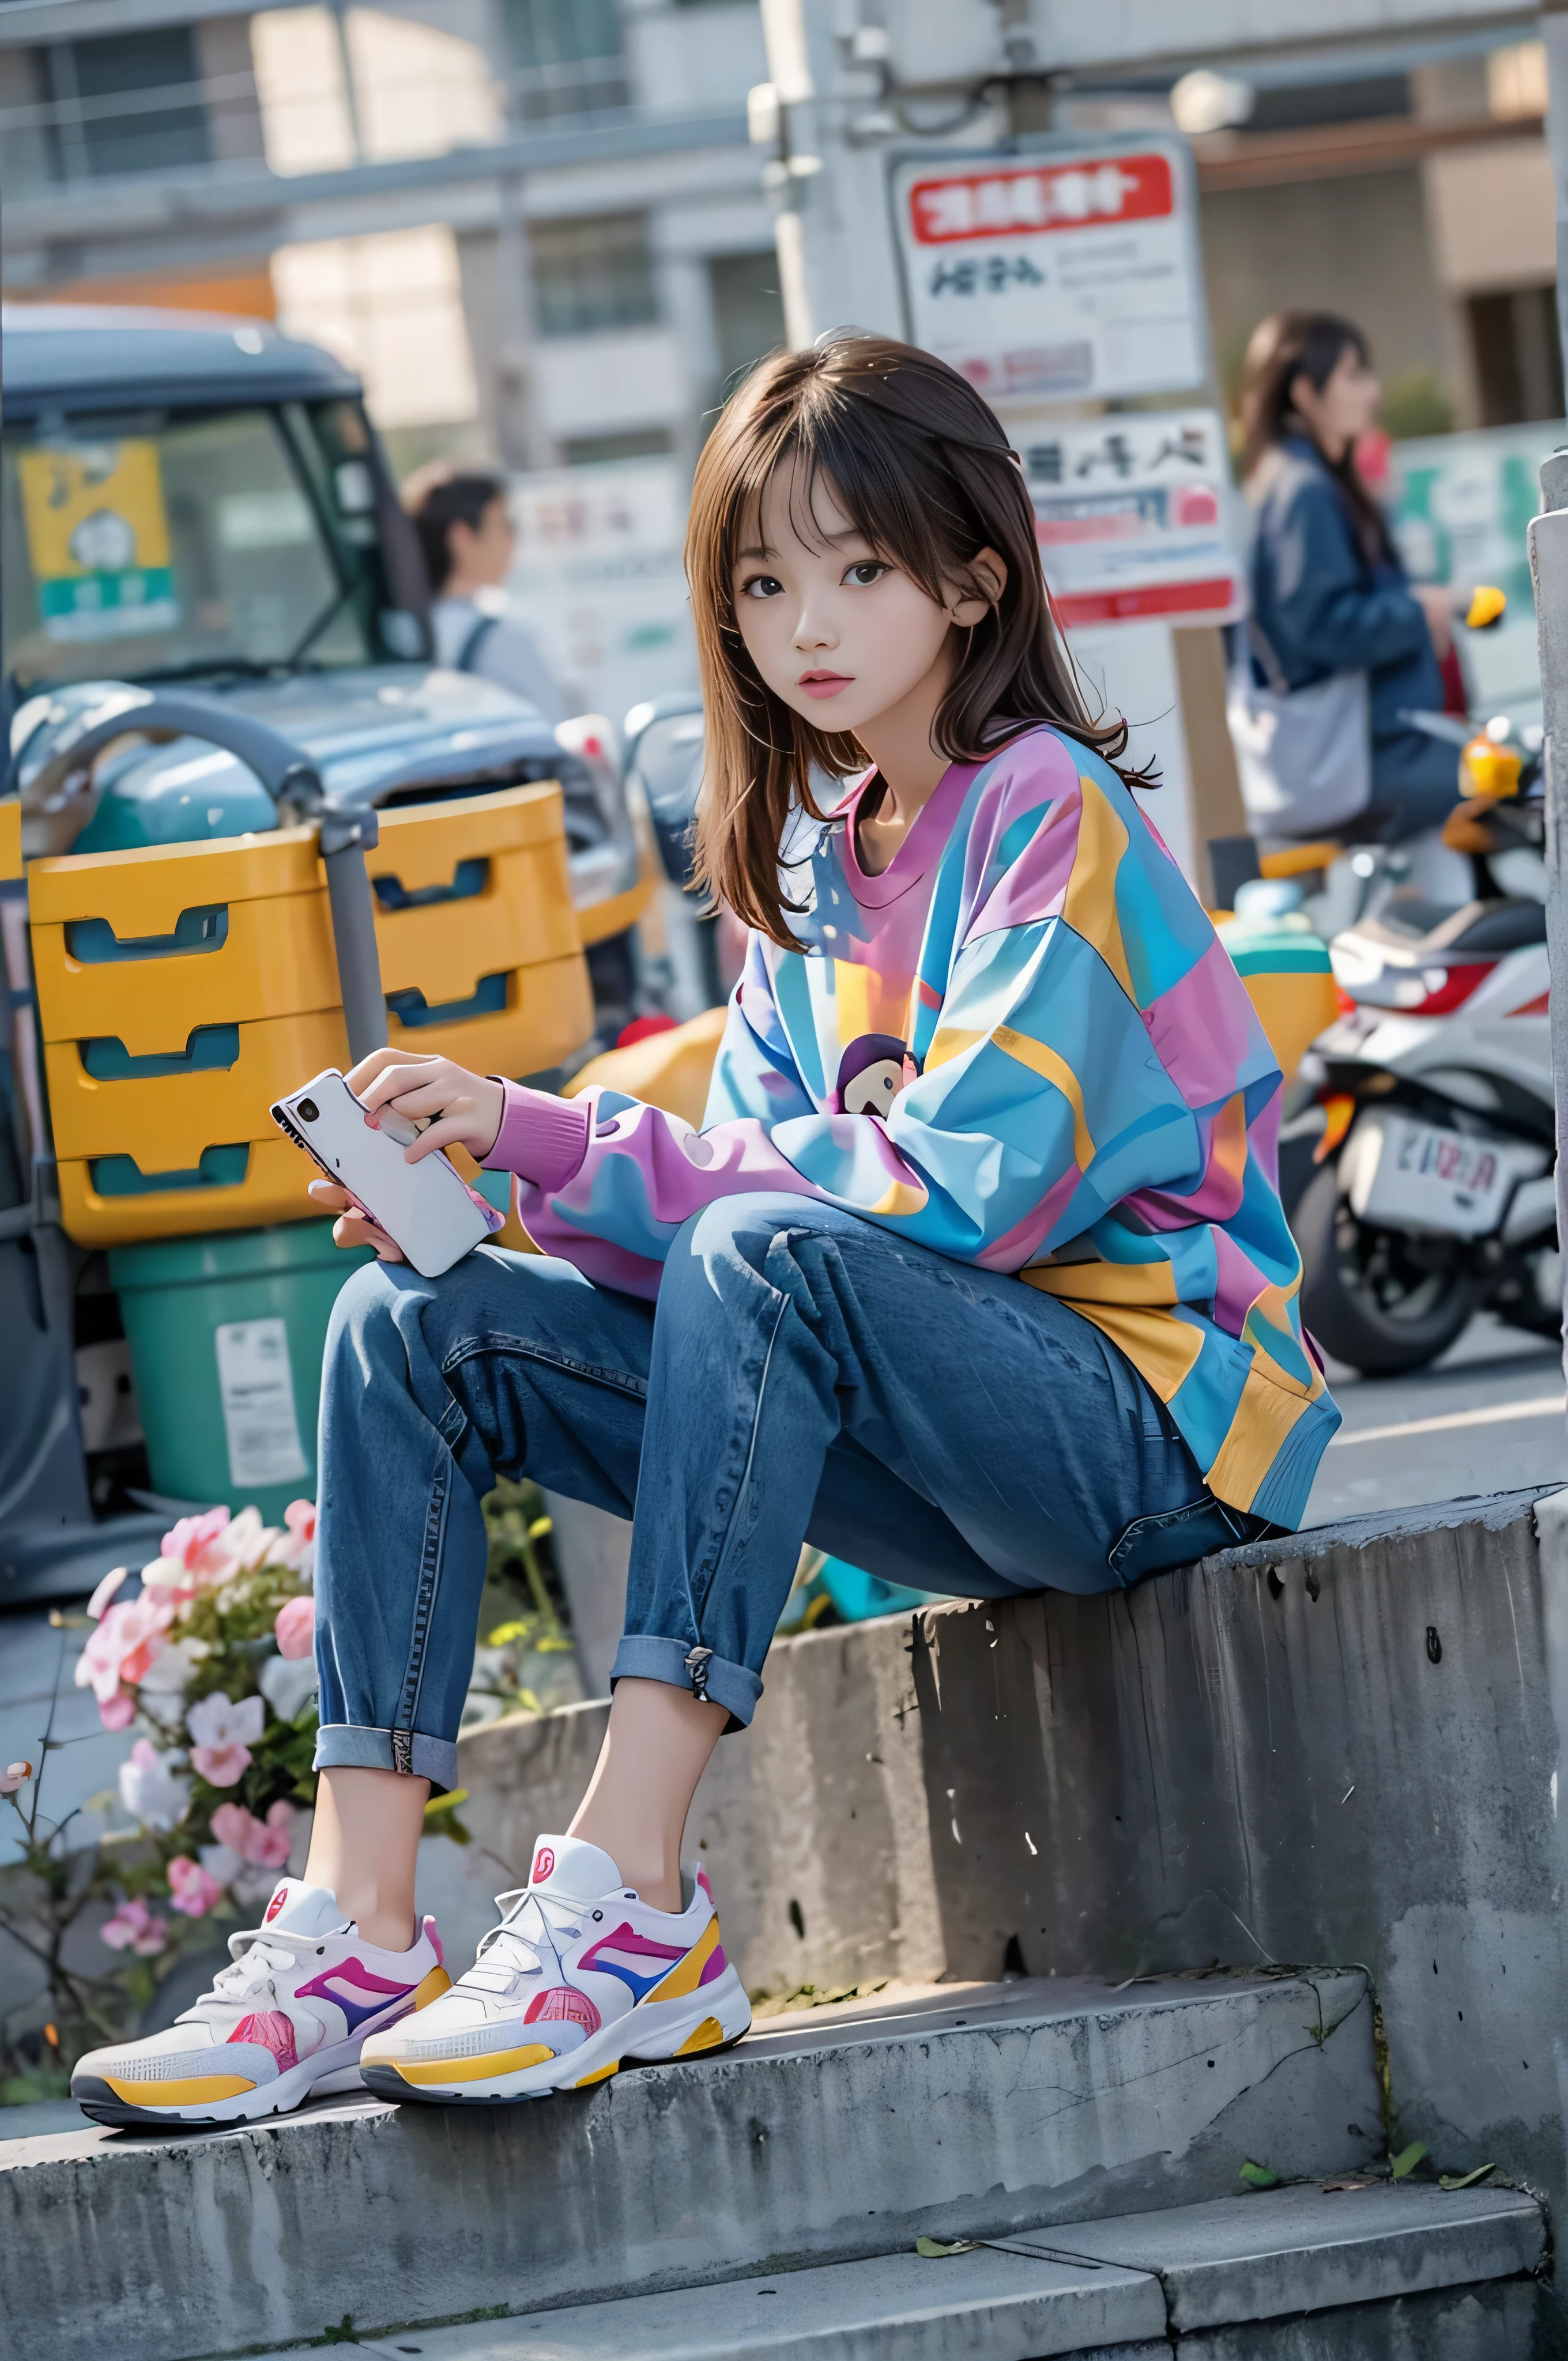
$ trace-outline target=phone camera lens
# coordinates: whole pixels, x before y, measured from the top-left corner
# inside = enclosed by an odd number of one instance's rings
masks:
[[[307,1123],[313,1123],[319,1119],[319,1109],[314,1101],[309,1098],[303,1098],[298,1104],[298,1112],[302,1119]]]

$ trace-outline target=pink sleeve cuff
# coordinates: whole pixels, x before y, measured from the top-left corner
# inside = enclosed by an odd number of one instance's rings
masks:
[[[593,1115],[589,1101],[570,1101],[500,1077],[506,1103],[496,1140],[482,1162],[485,1169],[507,1170],[535,1185],[552,1191],[564,1187],[578,1171],[587,1152]]]

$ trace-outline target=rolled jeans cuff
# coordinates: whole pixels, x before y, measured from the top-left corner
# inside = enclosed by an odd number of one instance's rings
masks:
[[[620,1642],[610,1673],[611,1686],[621,1677],[652,1679],[689,1691],[694,1687],[687,1662],[688,1643],[675,1639],[642,1634],[627,1634]],[[707,1698],[727,1709],[734,1723],[749,1727],[762,1689],[762,1678],[747,1667],[714,1653],[707,1659]]]
[[[396,1771],[391,1730],[336,1722],[318,1729],[314,1757],[314,1768],[360,1767]],[[416,1731],[411,1733],[411,1775],[428,1779],[436,1792],[446,1793],[457,1784],[457,1761],[455,1742]]]

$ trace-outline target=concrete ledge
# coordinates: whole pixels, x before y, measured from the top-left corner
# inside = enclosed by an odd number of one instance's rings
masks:
[[[1223,2351],[1188,2330],[1294,2317],[1286,2332],[1254,2333],[1247,2351],[1277,2357],[1397,2352],[1387,2341],[1395,2290],[1410,2325],[1409,2292],[1469,2284],[1466,2301],[1450,2306],[1447,2317],[1486,2316],[1472,2292],[1476,2283],[1514,2279],[1539,2261],[1544,2235],[1538,2206],[1509,2191],[1457,2193],[1386,2187],[1334,2197],[1310,2187],[1097,2224],[1054,2235],[1020,2233],[1001,2245],[931,2260],[909,2251],[680,2291],[418,2333],[423,2361],[728,2361],[784,2354],[804,2361],[1003,2361],[1102,2354],[1108,2361],[1168,2361],[1171,2331],[1180,2332],[1182,2354]],[[1408,2352],[1486,2361],[1491,2345],[1412,2343]],[[359,2349],[389,2361],[409,2349],[401,2339],[357,2337]],[[1325,2345],[1299,2315],[1323,2312],[1340,2341]],[[1509,2308],[1514,2325],[1529,2323],[1532,2288]],[[1527,2344],[1495,2347],[1497,2361],[1524,2361]],[[1336,2309],[1352,2285],[1362,2291],[1354,2310]],[[1442,2330],[1442,2314],[1427,2312],[1425,2324]]]
[[[726,2057],[627,2073],[581,2096],[481,2112],[334,2101],[277,2123],[171,2139],[92,2130],[0,2147],[0,2348],[50,2361],[175,2361],[316,2335],[345,2312],[368,2324],[451,2319],[492,2303],[521,2312],[907,2248],[921,2231],[945,2240],[1194,2201],[1233,2191],[1244,2156],[1265,2157],[1289,2173],[1321,2174],[1369,2159],[1380,2144],[1370,2006],[1359,1971],[1300,1978],[1178,1981],[1116,1993],[1101,1985],[1019,1982],[945,2005],[761,2031]]]

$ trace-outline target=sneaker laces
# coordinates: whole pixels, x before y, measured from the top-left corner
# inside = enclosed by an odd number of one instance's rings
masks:
[[[197,2022],[209,2004],[239,2009],[277,1978],[302,1969],[323,1945],[318,1937],[299,1935],[288,1930],[266,1927],[232,1933],[227,1939],[232,1964],[215,1973],[212,1987],[175,2021]]]
[[[554,1919],[544,1900],[531,1888],[508,1891],[494,1897],[496,1907],[502,1912],[501,1922],[480,1938],[474,1963],[458,1981],[460,1984],[493,1993],[504,1993],[518,1977],[537,1975],[549,1964],[564,1980],[565,1974],[554,1937],[557,1931],[572,1938],[580,1931],[571,1921],[580,1915],[555,1902]]]

